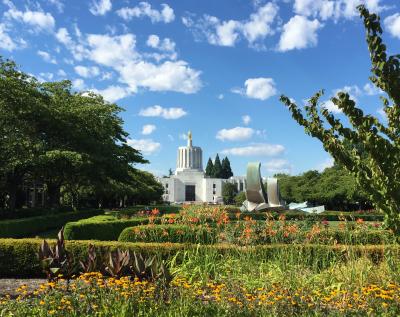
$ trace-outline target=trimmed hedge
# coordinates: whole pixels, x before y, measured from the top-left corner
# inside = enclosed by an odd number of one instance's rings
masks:
[[[243,220],[248,216],[254,220],[265,220],[271,216],[276,220],[282,215],[284,215],[286,220],[309,220],[321,221],[325,220],[330,221],[339,221],[342,219],[346,219],[347,221],[351,221],[359,219],[366,221],[384,221],[384,214],[364,214],[353,212],[325,212],[318,214],[312,214],[301,211],[285,211],[281,213],[273,212],[269,213],[265,212],[241,212],[239,217]],[[229,212],[229,218],[232,220],[237,219],[236,213],[232,212]]]
[[[98,257],[105,258],[108,252],[117,248],[139,252],[145,255],[157,255],[165,259],[171,256],[175,256],[179,251],[191,251],[205,255],[210,252],[240,257],[252,256],[261,260],[271,260],[275,259],[293,261],[293,260],[319,267],[331,265],[333,260],[338,261],[345,261],[363,256],[367,257],[378,263],[385,257],[399,258],[400,254],[400,245],[392,245],[351,246],[339,245],[333,246],[309,244],[280,244],[243,247],[227,244],[204,245],[171,243],[141,243],[94,241],[66,241],[66,248],[73,256],[76,262],[86,260],[89,243],[95,245]],[[0,239],[0,278],[9,277],[45,277],[41,271],[37,253],[42,242],[42,239]],[[176,261],[181,261],[185,252],[181,252]],[[55,240],[47,240],[51,244],[55,244]]]
[[[17,219],[0,221],[0,238],[19,238],[31,236],[37,233],[53,229],[59,229],[63,226],[68,222],[72,221],[76,221],[80,219],[94,216],[103,213],[103,210],[87,210],[85,211],[77,211],[65,213],[56,214],[52,214],[41,216],[22,219]]]
[[[129,217],[136,215],[141,211],[150,211],[154,209],[158,209],[160,212],[160,214],[179,213],[182,208],[182,206],[167,205],[156,205],[152,206],[139,206],[129,207],[124,209],[109,211],[106,213],[112,215],[118,218]]]
[[[137,218],[125,220],[114,220],[110,221],[106,220],[105,221],[88,219],[83,221],[75,222],[70,222],[65,225],[64,231],[65,239],[70,240],[91,240],[110,241],[114,241],[118,240],[119,235],[125,228],[135,226],[146,224],[149,222],[147,216],[142,218]]]
[[[214,228],[207,228],[200,226],[176,225],[144,225],[140,226],[125,228],[121,233],[117,241],[126,242],[162,242],[185,243],[193,243],[210,244],[216,242],[216,232]]]
[[[28,208],[18,209],[13,211],[5,210],[7,211],[1,210],[0,211],[0,219],[4,220],[9,219],[19,219],[23,218],[36,217],[46,215],[65,213],[74,211],[73,208],[66,206],[61,206],[54,210],[55,209],[37,208]]]

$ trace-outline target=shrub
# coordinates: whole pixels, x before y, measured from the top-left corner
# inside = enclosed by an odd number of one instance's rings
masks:
[[[118,241],[125,242],[162,242],[185,243],[193,243],[210,244],[216,242],[216,232],[214,228],[202,226],[174,225],[144,225],[124,229],[119,236]]]
[[[113,241],[117,240],[120,234],[125,228],[129,227],[136,226],[148,223],[148,218],[142,217],[144,218],[137,218],[125,220],[115,220],[109,221],[105,220],[94,220],[88,219],[83,221],[75,222],[70,222],[65,225],[64,235],[66,240],[90,240]]]
[[[77,211],[65,213],[47,215],[22,219],[16,219],[10,220],[0,221],[0,238],[15,238],[28,237],[33,235],[37,233],[53,229],[58,229],[65,225],[67,222],[74,221],[103,213],[103,210],[88,210],[84,211]]]
[[[158,209],[160,212],[160,214],[179,213],[183,206],[158,205],[155,205],[151,206],[138,206],[130,207],[118,210],[113,210],[106,213],[114,216],[118,218],[129,217],[131,217],[137,215],[142,211],[150,211],[154,209]]]
[[[75,261],[86,261],[90,243],[96,247],[96,253],[99,258],[106,258],[110,251],[114,251],[118,248],[140,253],[146,256],[157,256],[165,259],[171,256],[180,255],[176,260],[181,261],[186,251],[203,253],[216,252],[221,255],[226,254],[238,257],[248,254],[261,260],[270,259],[284,259],[293,260],[294,256],[299,261],[310,265],[324,261],[328,263],[330,259],[346,259],[366,256],[378,262],[387,256],[395,258],[400,257],[400,245],[372,245],[368,246],[322,245],[307,244],[303,245],[278,244],[243,247],[227,244],[201,245],[170,243],[139,243],[100,241],[66,241],[66,248],[72,255]],[[44,277],[37,254],[42,242],[40,239],[0,239],[0,278],[9,277]],[[56,240],[47,240],[50,245],[55,245]]]

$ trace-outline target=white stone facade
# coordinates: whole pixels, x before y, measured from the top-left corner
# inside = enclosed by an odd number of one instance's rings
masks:
[[[202,161],[202,149],[192,145],[192,137],[189,131],[188,139],[188,143],[186,147],[178,147],[177,167],[174,175],[167,177],[158,179],[162,184],[164,188],[163,200],[173,203],[193,202],[216,203],[222,203],[222,190],[225,183],[229,182],[237,185],[238,192],[244,191],[246,187],[245,177],[232,177],[228,180],[224,179],[212,178],[206,176],[203,170]]]

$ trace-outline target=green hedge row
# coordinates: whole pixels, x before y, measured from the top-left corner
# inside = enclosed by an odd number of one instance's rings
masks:
[[[6,210],[8,211],[0,210],[0,219],[4,220],[9,219],[18,219],[25,218],[34,217],[53,214],[57,214],[70,212],[75,211],[70,207],[66,206],[62,206],[54,210],[53,209],[39,208],[27,208],[19,209],[12,211]]]
[[[144,225],[140,226],[125,228],[121,233],[117,241],[126,242],[162,242],[185,243],[191,243],[210,244],[216,242],[216,230],[213,228],[206,228],[202,226],[174,225]]]
[[[286,211],[281,213],[273,212],[269,213],[263,212],[244,212],[240,213],[240,219],[245,219],[246,217],[250,217],[254,220],[264,220],[272,215],[273,219],[278,220],[281,215],[284,215],[286,220],[310,220],[321,221],[325,220],[330,221],[339,221],[345,219],[348,221],[353,221],[359,219],[366,221],[384,221],[384,215],[380,214],[363,214],[352,212],[348,212],[344,213],[340,212],[326,212],[318,214],[312,214],[300,211]],[[232,220],[237,219],[237,213],[229,213],[229,218]]]
[[[289,244],[264,245],[244,247],[226,244],[203,245],[171,243],[140,243],[96,241],[66,241],[66,247],[72,254],[76,262],[86,259],[89,244],[95,245],[98,257],[106,257],[108,252],[117,248],[139,252],[145,255],[157,255],[165,259],[178,253],[177,261],[181,261],[187,252],[194,252],[206,255],[212,252],[217,254],[238,257],[242,260],[246,260],[246,257],[258,257],[260,261],[277,259],[281,261],[296,261],[314,266],[332,265],[332,261],[345,261],[362,256],[365,256],[377,262],[386,257],[399,258],[400,254],[400,245],[347,246],[343,245],[329,246],[325,245],[305,244],[301,245]],[[41,271],[37,253],[42,242],[42,239],[0,239],[0,278],[9,277],[45,277]],[[49,244],[54,244],[56,240],[49,240]]]
[[[35,217],[20,219],[16,219],[0,221],[0,238],[19,238],[32,236],[37,233],[53,229],[58,229],[65,225],[67,222],[76,221],[80,219],[94,216],[100,214],[104,212],[103,210],[88,210],[84,211],[75,211],[66,213],[52,214]]]
[[[89,219],[83,221],[75,222],[70,222],[65,225],[64,233],[65,239],[70,240],[91,240],[112,241],[116,241],[123,230],[128,227],[136,226],[149,223],[147,216],[142,218],[136,218],[125,220],[108,220],[103,221],[99,220],[98,221]]]
[[[142,205],[144,206],[139,206],[129,207],[124,209],[108,211],[107,214],[113,215],[118,218],[129,217],[136,215],[141,211],[150,211],[154,209],[158,209],[160,212],[160,214],[179,213],[182,208],[181,206],[167,205],[162,205],[146,206]]]

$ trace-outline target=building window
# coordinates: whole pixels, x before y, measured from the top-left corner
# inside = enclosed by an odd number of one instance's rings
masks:
[[[213,188],[215,189],[216,188],[216,184],[213,184]]]
[[[168,189],[166,189],[165,192],[165,194],[169,194]]]
[[[213,193],[214,196],[216,194],[216,190],[214,188]]]
[[[167,184],[166,182],[165,187],[168,188],[168,183]]]
[[[243,191],[243,186],[244,188],[243,184],[244,186],[243,182],[240,182],[240,191]]]

